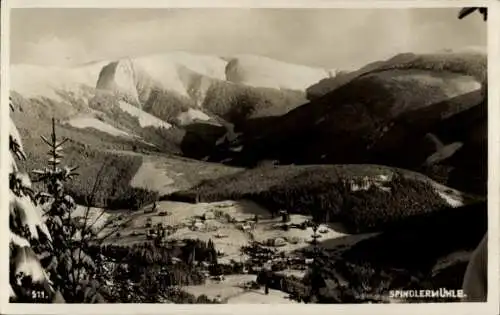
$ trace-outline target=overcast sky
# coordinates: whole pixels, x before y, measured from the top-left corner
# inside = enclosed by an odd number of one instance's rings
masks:
[[[463,20],[457,20],[458,8],[444,9],[217,9],[13,9],[11,16],[11,62],[58,65],[71,64],[179,50],[226,56],[238,53],[258,54],[286,61],[322,67],[346,69],[359,67],[369,62],[387,58],[399,52],[409,52],[430,51],[486,45],[486,24],[479,15],[472,15]]]

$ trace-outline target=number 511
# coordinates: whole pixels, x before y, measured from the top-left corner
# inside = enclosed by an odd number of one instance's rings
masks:
[[[47,297],[45,291],[41,290],[40,291],[36,290],[35,290],[31,292],[32,298],[35,299],[45,299]]]

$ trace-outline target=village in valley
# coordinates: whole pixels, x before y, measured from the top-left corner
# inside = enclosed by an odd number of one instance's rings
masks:
[[[354,9],[191,9],[145,10],[52,8],[46,10],[13,8],[10,65],[9,195],[10,209],[10,303],[121,303],[244,304],[318,303],[322,304],[428,302],[423,300],[389,297],[390,290],[435,290],[442,287],[458,290],[464,286],[465,272],[479,244],[485,244],[488,230],[488,68],[486,10],[447,8]],[[461,20],[475,10],[482,14]],[[448,302],[438,298],[431,302]]]
[[[131,246],[137,243],[149,242],[166,248],[181,247],[191,240],[204,240],[215,257],[200,261],[195,260],[197,247],[193,247],[192,260],[188,262],[199,269],[207,279],[207,284],[187,286],[182,288],[198,295],[204,294],[217,300],[227,299],[227,294],[233,295],[235,290],[242,295],[253,292],[269,294],[269,285],[262,279],[262,275],[267,273],[270,280],[274,277],[296,277],[297,281],[305,276],[307,270],[313,262],[314,254],[310,247],[318,244],[318,238],[342,235],[323,225],[315,223],[309,218],[282,210],[274,217],[251,202],[244,202],[244,207],[253,206],[255,214],[241,212],[242,206],[235,202],[203,203],[192,206],[192,211],[188,211],[184,208],[181,213],[176,211],[175,202],[157,201],[143,209],[141,213],[119,214],[107,220],[116,220],[101,232],[103,236],[118,227],[119,231],[110,236],[105,243]],[[182,262],[180,258],[173,257],[171,261],[173,264]],[[279,296],[287,296],[285,292],[280,292]]]

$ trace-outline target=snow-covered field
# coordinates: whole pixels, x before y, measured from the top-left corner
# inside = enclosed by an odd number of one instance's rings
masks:
[[[188,97],[187,84],[193,79],[185,76],[185,74],[181,75],[180,68],[187,68],[197,75],[202,75],[222,80],[225,80],[225,70],[226,62],[222,59],[216,56],[202,55],[183,52],[169,52],[171,53],[144,56],[133,58],[128,58],[115,61],[108,66],[101,74],[97,86],[102,89],[111,90],[125,96],[135,103],[140,103],[148,96],[152,89],[157,89],[165,91],[173,92],[181,96]]]
[[[433,185],[435,190],[438,195],[452,207],[459,207],[465,205],[465,202],[463,194],[459,191],[447,187],[438,183],[434,182]]]
[[[176,120],[179,125],[183,126],[191,124],[197,121],[207,121],[211,119],[208,115],[199,110],[193,109],[189,109],[185,112],[183,112],[177,116]]]
[[[76,128],[82,128],[80,129],[90,128],[115,136],[128,138],[132,138],[133,136],[126,132],[112,126],[94,117],[88,117],[82,116],[84,117],[75,117],[69,120],[67,123],[72,126]]]
[[[176,233],[169,236],[169,239],[198,239],[207,241],[211,238],[217,249],[224,252],[225,256],[221,257],[220,261],[229,263],[231,259],[238,261],[243,257],[240,250],[242,246],[248,245],[251,239],[248,234],[235,226],[226,222],[222,219],[199,220],[208,212],[213,213],[215,210],[240,212],[242,217],[253,218],[254,214],[244,214],[239,211],[243,210],[248,211],[248,207],[253,207],[259,213],[266,213],[266,210],[253,203],[245,202],[243,205],[237,202],[204,203],[192,204],[179,202],[163,201],[157,203],[157,212],[166,211],[170,214],[166,216],[159,216],[158,213],[145,213],[142,211],[135,212],[133,216],[128,216],[129,221],[126,226],[120,230],[120,237],[109,237],[108,243],[118,243],[122,245],[128,245],[147,240],[145,234],[147,230],[146,225],[148,221],[154,226],[160,222],[165,226],[176,226],[179,228]],[[193,225],[197,225],[197,230],[190,229]],[[228,204],[232,207],[219,208]]]
[[[189,188],[198,183],[201,179],[210,178],[231,174],[241,170],[234,167],[223,166],[219,164],[205,163],[184,159],[163,157],[161,158],[153,156],[143,156],[143,163],[130,182],[130,186],[158,191],[160,195],[167,194],[180,190]],[[125,154],[131,154],[130,152],[120,151]]]
[[[279,228],[281,217],[271,218],[269,212],[254,202],[248,201],[228,201],[209,203],[200,203],[196,204],[168,201],[157,202],[157,213],[144,213],[144,211],[137,211],[127,217],[128,223],[120,229],[120,235],[108,238],[107,242],[128,245],[146,241],[147,222],[154,226],[160,223],[164,226],[177,226],[177,231],[169,236],[168,239],[197,239],[207,241],[211,239],[218,250],[225,254],[218,260],[222,263],[230,263],[231,260],[240,261],[246,257],[241,252],[242,246],[248,245],[253,241],[265,242],[270,239],[280,239],[284,241],[283,245],[276,247],[279,251],[290,253],[311,246],[310,242],[313,232],[311,228],[303,229],[291,228],[286,231]],[[321,237],[320,241],[328,241],[325,246],[332,248],[348,246],[376,234],[348,235],[335,230],[330,226],[323,226],[319,228]],[[291,223],[301,223],[311,218],[300,215],[290,215]],[[259,218],[258,223],[252,228],[248,229],[244,227],[252,224],[256,214]],[[158,212],[168,212],[167,216],[160,216]],[[203,219],[207,213],[214,217]],[[234,222],[226,222],[229,217]]]
[[[145,127],[150,127],[163,128],[167,129],[172,128],[170,124],[160,119],[155,116],[148,113],[128,103],[123,101],[119,101],[120,110],[121,109],[134,117],[138,118],[140,126],[144,128]]]
[[[270,289],[268,295],[264,294],[264,289],[258,290],[249,290],[244,288],[243,285],[248,282],[257,280],[255,275],[228,275],[223,282],[208,280],[206,284],[201,285],[186,286],[182,289],[196,296],[204,295],[213,299],[218,298],[229,304],[285,304],[296,303],[296,302],[287,298],[289,295],[281,291]]]
[[[281,89],[299,90],[303,91],[313,84],[325,78],[335,76],[335,70],[330,70],[283,62],[262,56],[252,55],[237,55],[230,59],[226,72],[226,77],[228,81],[239,83],[251,86]]]
[[[46,97],[52,99],[60,100],[61,96],[56,93],[60,91],[72,92],[78,95],[82,93],[82,86],[90,88],[95,88],[98,76],[102,68],[107,62],[99,62],[77,67],[63,67],[43,66],[23,64],[15,64],[10,67],[11,90],[15,91],[23,96],[27,98],[36,97]]]
[[[427,158],[425,163],[428,165],[436,164],[445,160],[453,156],[459,149],[463,147],[463,143],[461,142],[456,142],[449,144],[437,149],[438,150]]]
[[[41,97],[57,100],[62,100],[58,92],[72,93],[78,96],[83,92],[82,87],[112,91],[126,96],[130,100],[139,104],[142,99],[148,97],[153,88],[173,92],[180,96],[190,97],[203,94],[210,84],[195,84],[206,77],[209,81],[213,79],[255,86],[281,89],[304,90],[311,85],[321,80],[335,75],[336,71],[283,62],[262,56],[252,55],[238,55],[226,58],[179,51],[175,51],[167,53],[114,60],[97,62],[71,67],[18,64],[11,65],[11,89],[17,92],[26,98]],[[193,87],[200,89],[200,91],[192,91]],[[205,119],[197,114],[196,119]]]
[[[482,85],[480,81],[472,76],[447,72],[426,71],[411,69],[412,70],[407,70],[395,72],[388,72],[384,75],[390,76],[391,80],[402,82],[406,82],[419,83],[426,86],[433,87],[443,92],[442,99],[431,98],[428,104],[424,103],[419,106],[424,107],[435,104],[441,101],[449,100],[459,96],[467,94],[481,89]],[[400,108],[394,108],[394,114],[398,114],[396,112]]]
[[[175,184],[174,178],[179,174],[174,172],[167,170],[163,168],[155,161],[145,160],[137,172],[132,179],[130,185],[133,187],[144,188],[152,190],[157,191],[161,194],[168,194],[178,189]],[[181,176],[182,174],[178,175]]]
[[[190,97],[194,95],[202,95],[204,91],[192,91],[193,84],[204,77],[219,80],[259,87],[298,90],[304,91],[309,86],[325,78],[334,77],[337,71],[284,62],[266,57],[254,55],[238,55],[224,59],[216,56],[195,54],[186,52],[170,52],[170,53],[123,59],[115,61],[100,75],[98,87],[103,89],[112,90],[128,97],[134,101],[140,103],[141,96],[146,98],[152,88],[173,92],[180,96]],[[198,89],[206,90],[206,84],[198,84]]]
[[[96,230],[100,230],[112,216],[111,214],[101,208],[91,207],[90,208],[81,205],[77,205],[75,210],[72,212],[72,216],[79,219],[83,221],[87,216],[87,224]]]

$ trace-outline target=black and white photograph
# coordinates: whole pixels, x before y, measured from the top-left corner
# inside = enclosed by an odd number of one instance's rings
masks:
[[[222,304],[340,304],[485,303],[497,300],[488,289],[488,206],[488,22],[492,17],[485,0],[485,7],[334,7],[278,8],[274,7],[48,8],[1,8],[9,11],[8,38],[7,71],[9,130],[9,223],[9,305],[21,303],[95,304],[100,303]]]

